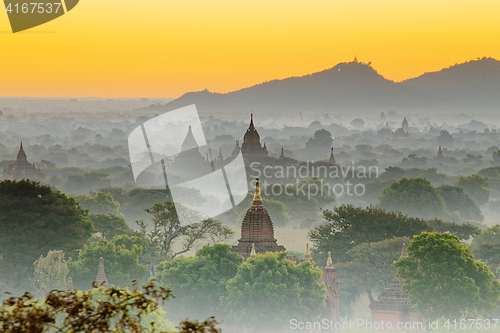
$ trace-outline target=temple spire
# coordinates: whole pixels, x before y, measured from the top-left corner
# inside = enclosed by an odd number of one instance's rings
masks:
[[[187,151],[195,148],[199,148],[199,147],[193,134],[191,125],[189,125],[187,134],[184,141],[181,145],[181,151]]]
[[[304,260],[312,260],[312,259],[309,249],[309,245],[307,242],[306,246],[306,250],[304,258]]]
[[[332,164],[336,164],[336,161],[334,156],[333,147],[331,147],[331,154],[329,159],[329,163]]]
[[[331,257],[331,253],[329,250],[328,255],[328,256],[326,268],[333,268],[333,265]]]
[[[406,241],[404,238],[403,243],[403,245],[401,254],[400,259],[406,257],[408,257],[407,247],[406,245]]]
[[[253,201],[262,201],[262,198],[260,192],[260,182],[258,178],[256,180],[256,186]]]
[[[104,259],[101,257],[99,260],[99,264],[98,271],[95,283],[95,287],[99,287],[103,286],[106,290],[108,288],[108,284],[105,273],[104,266]]]
[[[17,162],[20,163],[27,162],[27,157],[25,152],[24,151],[22,141],[21,142],[19,151],[17,155]]]
[[[254,259],[252,258],[256,258],[256,254],[255,245],[256,244],[252,243],[252,247],[250,257],[250,258]]]
[[[253,121],[253,111],[251,114],[251,119],[249,127],[249,130],[255,130],[255,127]]]

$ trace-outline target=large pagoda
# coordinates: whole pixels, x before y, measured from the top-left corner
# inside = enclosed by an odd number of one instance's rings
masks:
[[[270,216],[266,209],[264,208],[260,192],[260,184],[258,178],[257,181],[252,206],[247,212],[242,222],[241,237],[238,242],[238,245],[232,246],[231,251],[235,252],[247,258],[251,255],[252,249],[252,244],[254,244],[255,252],[257,253],[264,254],[267,252],[277,252],[286,251],[285,247],[277,244],[277,241],[274,237],[274,227]]]
[[[251,114],[251,120],[248,128],[244,136],[243,143],[241,147],[241,151],[245,160],[250,161],[258,160],[264,158],[264,159],[268,157],[268,151],[265,142],[263,147],[260,141],[260,136],[257,131],[254,125],[253,120],[253,114]]]

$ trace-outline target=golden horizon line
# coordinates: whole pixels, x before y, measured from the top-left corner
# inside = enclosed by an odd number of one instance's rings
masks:
[[[177,97],[151,96],[127,96],[129,97],[121,96],[79,96],[69,95],[65,96],[57,95],[50,95],[36,96],[32,95],[20,96],[0,96],[0,99],[18,98],[22,99],[53,98],[57,99],[72,98],[77,99],[77,98],[116,99],[171,99],[175,100],[183,96],[188,93],[202,92],[206,90],[211,93],[224,95],[243,90],[266,83],[274,81],[280,81],[292,78],[299,78],[323,72],[332,69],[341,64],[353,63],[355,61],[346,61],[344,62],[340,62],[333,66],[325,69],[306,74],[281,78],[277,78],[252,84],[254,85],[247,86],[226,92],[212,92],[208,89],[187,91],[181,94]],[[499,62],[500,60],[490,56],[484,56],[482,57],[477,57],[474,59],[467,60],[460,63],[456,62],[455,64],[433,71],[427,71],[417,76],[410,77],[399,81],[388,79],[371,66],[372,62],[371,61],[365,62],[357,60],[358,63],[367,64],[379,75],[386,80],[396,83],[402,83],[402,82],[420,77],[426,74],[439,72],[443,70],[458,66],[471,62],[475,62],[484,59],[492,59]]]

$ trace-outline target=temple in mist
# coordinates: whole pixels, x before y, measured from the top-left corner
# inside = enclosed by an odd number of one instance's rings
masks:
[[[242,154],[245,161],[250,161],[266,159],[268,156],[268,152],[266,144],[262,146],[260,140],[260,136],[257,131],[254,125],[253,118],[253,114],[251,114],[251,120],[248,128],[244,136],[243,145],[242,143],[241,150]]]
[[[441,147],[440,145],[438,149],[437,156],[434,158],[437,160],[445,160],[445,157]]]
[[[181,146],[181,152],[174,157],[173,161],[169,167],[175,174],[185,180],[193,179],[212,171],[212,164],[208,157],[204,158],[200,151],[199,146],[192,132],[192,128],[189,125],[186,136]],[[175,180],[170,183],[171,179],[169,179],[169,185],[175,184]]]
[[[251,207],[247,212],[243,220],[241,230],[241,237],[238,242],[238,245],[232,246],[231,251],[235,252],[246,258],[247,258],[251,255],[253,245],[256,253],[264,254],[267,252],[277,252],[286,251],[285,247],[277,244],[277,241],[274,237],[274,230],[273,223],[269,214],[263,205],[260,193],[260,187],[259,180],[257,180],[253,203]]]
[[[100,257],[99,262],[97,275],[95,281],[93,281],[92,286],[94,288],[104,287],[106,289],[110,288],[106,277],[104,265],[104,261],[103,257]],[[74,290],[73,282],[72,277],[68,277],[66,283],[66,292],[73,292]]]
[[[270,216],[266,209],[264,208],[260,191],[260,184],[258,178],[257,181],[252,206],[247,212],[243,220],[241,230],[241,237],[238,241],[238,245],[232,246],[231,251],[238,253],[246,259],[251,258],[256,258],[257,254],[264,254],[268,252],[281,252],[286,250],[284,246],[278,245],[277,241],[274,237],[274,227]],[[317,282],[321,284],[324,283],[326,290],[326,306],[323,313],[323,318],[335,321],[340,321],[340,298],[341,288],[336,276],[336,270],[333,265],[330,252],[329,252],[326,266],[322,268],[322,277]],[[305,261],[313,261],[309,249],[309,245],[307,245],[305,255],[302,260],[298,260],[296,256],[287,256],[288,260],[294,261],[298,264]]]
[[[388,288],[386,288],[381,291],[377,300],[371,299],[370,304],[372,322],[391,322],[393,327],[397,327],[397,322],[421,322],[422,320],[416,310],[410,302],[408,294],[404,293],[401,288],[402,280],[397,275],[397,269]],[[400,259],[408,256],[406,245],[406,241],[403,241],[403,245]]]
[[[45,173],[38,167],[33,163],[28,162],[26,154],[23,148],[22,142],[21,142],[19,151],[17,155],[16,162],[11,164],[3,169],[3,179],[10,180],[32,179],[33,178],[45,179]]]
[[[393,132],[393,140],[406,140],[410,139],[409,128],[408,122],[406,118],[407,117],[404,117],[401,127],[397,129],[397,130]]]

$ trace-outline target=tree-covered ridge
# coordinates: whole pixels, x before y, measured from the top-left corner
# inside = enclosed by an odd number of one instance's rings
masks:
[[[76,256],[78,250],[88,243],[91,236],[95,231],[86,213],[73,198],[69,198],[65,194],[52,190],[48,187],[28,180],[14,181],[7,181],[0,182],[0,254],[4,257],[0,270],[2,285],[17,290],[29,290],[28,278],[31,274],[33,262],[51,250],[56,249],[64,251],[69,257]]]

